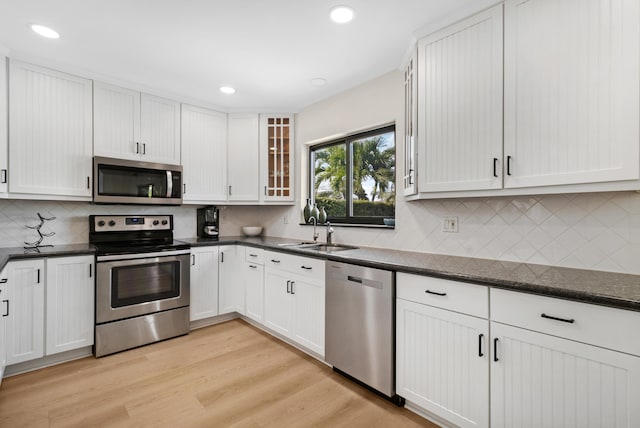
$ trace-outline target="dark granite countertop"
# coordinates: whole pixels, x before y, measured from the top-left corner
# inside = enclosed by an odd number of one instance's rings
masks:
[[[10,260],[14,260],[34,258],[55,257],[92,254],[95,253],[95,247],[90,244],[74,244],[70,245],[59,245],[52,247],[43,247],[39,249],[39,252],[33,251],[28,251],[20,247],[0,248],[0,270],[2,270]]]
[[[640,311],[640,275],[636,275],[568,268],[493,260],[365,247],[328,254],[308,249],[281,245],[302,241],[275,237],[221,237],[217,240],[199,238],[179,239],[194,246],[202,246],[240,244],[272,250],[397,271],[427,275],[518,291],[557,297],[589,303]]]

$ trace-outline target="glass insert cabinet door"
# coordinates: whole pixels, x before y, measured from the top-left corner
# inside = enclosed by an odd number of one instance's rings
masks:
[[[293,158],[293,116],[285,115],[281,116],[269,116],[263,117],[262,124],[263,142],[262,146],[264,163],[263,167],[266,171],[266,177],[264,177],[264,198],[268,200],[293,200],[293,166],[292,162]]]

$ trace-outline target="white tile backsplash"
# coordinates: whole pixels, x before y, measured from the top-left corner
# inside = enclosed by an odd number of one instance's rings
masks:
[[[412,202],[398,201],[396,230],[336,227],[334,239],[338,242],[403,250],[444,254],[640,274],[640,194],[633,192],[462,199],[458,200],[424,200]],[[95,214],[174,213],[174,236],[179,237],[195,237],[196,206],[164,207],[94,205],[89,203],[71,202],[0,200],[0,247],[15,247],[36,239],[36,233],[24,226],[38,224],[37,211],[46,216],[55,216],[56,220],[47,223],[43,230],[56,232],[55,236],[45,239],[45,243],[58,244],[86,243],[88,239],[88,215]],[[221,235],[226,236],[239,235],[243,225],[262,225],[266,235],[310,240],[312,233],[310,227],[300,226],[300,209],[296,206],[221,206]],[[441,231],[444,216],[459,216],[459,233],[449,233]],[[324,229],[320,227],[320,239],[324,240]],[[286,215],[289,224],[283,223]]]

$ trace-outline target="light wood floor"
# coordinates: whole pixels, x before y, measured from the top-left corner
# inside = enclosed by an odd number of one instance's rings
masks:
[[[241,320],[232,321],[197,330],[186,336],[98,359],[91,357],[4,379],[0,391],[0,427],[94,427],[98,426],[133,427],[436,427],[427,421],[386,401],[339,375],[323,364]]]

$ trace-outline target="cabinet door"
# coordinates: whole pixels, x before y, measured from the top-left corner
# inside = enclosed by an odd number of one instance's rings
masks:
[[[324,357],[325,345],[325,282],[313,281],[299,277],[293,277],[290,286],[290,292],[293,297],[294,302],[293,321],[293,334],[291,338],[298,343]]]
[[[264,323],[264,266],[255,263],[245,262],[244,267],[245,293],[245,302],[246,306],[245,311],[246,316],[261,324]]]
[[[95,284],[94,275],[94,256],[47,258],[46,266],[46,355],[72,350],[93,345],[94,341],[94,328],[95,324],[94,313],[95,300],[94,295]]]
[[[0,385],[1,385],[6,363],[6,349],[5,328],[7,312],[9,303],[8,299],[7,282],[7,270],[5,267],[0,274]]]
[[[257,114],[229,114],[228,120],[228,201],[239,201],[254,202],[259,200],[259,119]]]
[[[7,59],[0,53],[0,193],[6,193],[8,190],[8,143],[7,139],[8,133],[8,114],[7,110],[8,102],[7,79],[7,71],[6,67]]]
[[[265,272],[264,301],[264,320],[265,326],[286,337],[292,337],[292,326],[293,318],[292,313],[293,305],[293,301],[291,293],[291,285],[290,274],[279,270],[266,267]]]
[[[461,427],[489,427],[489,341],[488,330],[489,324],[487,320],[400,299],[396,299],[396,392],[407,400]]]
[[[180,164],[180,103],[172,100],[142,93],[141,98],[140,135],[142,160],[149,162],[153,162],[171,164]]]
[[[405,70],[404,92],[405,98],[405,124],[404,147],[404,164],[403,187],[403,193],[405,196],[417,194],[416,171],[415,159],[416,153],[416,149],[415,145],[417,134],[417,75],[416,77],[417,58],[415,50]]]
[[[7,265],[8,289],[8,303],[5,310],[8,315],[5,319],[6,323],[6,354],[7,366],[42,357],[44,356],[44,284],[45,278],[43,258],[36,260],[12,261]]]
[[[639,177],[639,159],[640,73],[640,2],[627,0],[510,0],[505,3],[505,151],[506,161],[505,187],[521,187],[587,183],[634,179]]]
[[[218,263],[219,255],[219,247],[198,247],[191,249],[190,288],[190,321],[193,321],[218,315],[218,289],[219,267]]]
[[[492,357],[491,378],[491,409],[492,427],[556,427],[640,427],[640,357],[634,356],[523,329],[491,322],[492,344],[497,351]]]
[[[260,167],[262,179],[260,185],[262,191],[261,199],[265,201],[294,201],[294,196],[293,186],[294,182],[294,151],[294,115],[262,115],[260,119]]]
[[[11,167],[10,171],[9,190],[14,193],[79,197],[91,198],[90,178],[92,174],[92,84],[89,80],[16,61],[10,61],[10,117],[9,137],[10,145],[9,154]]]
[[[502,48],[502,5],[498,5],[421,40],[418,45],[418,88],[419,94],[418,119],[419,187],[421,192],[430,192],[502,188],[502,183],[500,166],[502,157],[502,69],[503,65]]]
[[[186,203],[208,203],[226,200],[227,189],[226,130],[227,125],[226,114],[182,104],[181,141],[184,192],[182,200]]]
[[[234,312],[244,314],[244,282],[241,267],[237,255],[237,246],[221,246],[219,249],[219,314]]]
[[[94,126],[94,155],[99,156],[139,160],[141,155],[140,138],[140,93],[132,90],[94,81],[93,86]]]

